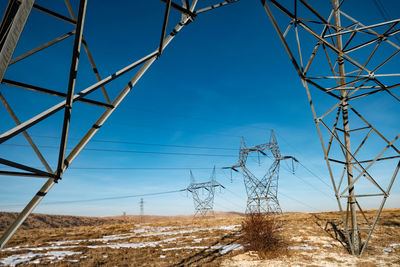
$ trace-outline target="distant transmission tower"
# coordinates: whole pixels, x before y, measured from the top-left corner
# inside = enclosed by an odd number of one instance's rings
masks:
[[[327,4],[328,10],[323,10],[324,5],[312,6],[304,0],[294,0],[288,4],[273,0],[261,1],[291,61],[305,88],[318,132],[340,212],[349,249],[354,255],[360,255],[364,252],[400,168],[398,140],[400,136],[398,132],[398,124],[391,128],[383,125],[384,132],[377,128],[386,119],[375,116],[379,111],[377,104],[395,109],[400,101],[398,91],[400,84],[400,48],[395,39],[399,34],[400,30],[396,29],[400,19],[396,19],[370,25],[366,25],[344,12],[346,1],[331,0],[331,5]],[[363,204],[368,204],[371,209],[371,203],[375,203],[377,211],[373,220],[369,221],[362,208]],[[363,112],[371,115],[368,121]],[[279,13],[275,18],[273,11]]]
[[[215,190],[216,187],[220,187],[225,188],[216,181],[215,167],[214,166],[209,182],[197,183],[196,182],[194,177],[192,171],[190,171],[190,178],[191,182],[187,190],[192,193],[195,209],[195,217],[198,216],[204,218],[208,216],[213,216],[213,209]]]
[[[140,205],[140,222],[143,223],[144,221],[144,201],[142,197],[139,203]]]
[[[277,195],[278,193],[278,186],[280,162],[281,160],[290,159],[292,160],[292,167],[294,171],[293,163],[297,161],[293,156],[284,156],[280,154],[279,146],[274,134],[274,130],[271,130],[271,134],[269,142],[267,143],[247,148],[243,137],[242,139],[241,146],[239,153],[239,162],[230,168],[238,172],[237,168],[241,168],[243,173],[244,182],[248,198],[247,199],[247,204],[246,213],[265,213],[276,214],[282,212]],[[249,154],[259,154],[270,157],[273,161],[271,165],[264,176],[258,178],[250,171],[246,165]],[[268,156],[268,151],[272,155]]]

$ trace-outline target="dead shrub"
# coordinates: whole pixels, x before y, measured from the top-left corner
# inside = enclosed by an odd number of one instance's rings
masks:
[[[247,251],[256,251],[261,258],[273,258],[283,254],[282,253],[286,254],[287,250],[287,243],[283,238],[280,232],[280,223],[276,220],[274,215],[258,213],[251,213],[247,215],[242,223],[242,232],[241,239],[244,246]]]

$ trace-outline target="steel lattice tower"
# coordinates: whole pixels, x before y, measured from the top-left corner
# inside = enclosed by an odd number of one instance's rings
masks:
[[[247,148],[243,137],[242,139],[239,154],[239,162],[230,168],[237,172],[238,168],[242,169],[243,177],[247,195],[247,200],[246,213],[260,213],[277,214],[282,213],[278,198],[278,186],[280,163],[281,160],[290,159],[293,161],[297,161],[294,157],[288,156],[284,156],[280,154],[279,146],[273,130],[271,130],[271,134],[269,142],[267,143]],[[260,154],[264,156],[267,156],[273,160],[271,165],[264,176],[258,178],[250,171],[246,165],[248,156],[252,154]]]
[[[220,187],[225,188],[216,181],[216,172],[214,166],[209,182],[196,183],[195,179],[193,175],[192,171],[190,171],[190,180],[191,182],[187,189],[188,191],[192,193],[195,210],[195,217],[198,216],[202,218],[213,216],[213,210],[215,191],[215,187]]]
[[[144,221],[144,201],[142,197],[139,203],[140,207],[140,223],[143,223]]]
[[[374,111],[368,108],[378,101],[382,103],[399,103],[398,89],[400,85],[399,73],[392,73],[393,69],[399,69],[399,58],[400,46],[394,39],[400,30],[395,28],[400,19],[393,20],[370,25],[366,25],[344,12],[343,1],[334,0],[324,6],[333,8],[329,11],[316,9],[305,0],[293,1],[289,4],[283,4],[279,1],[272,0],[268,1],[260,0],[268,15],[306,90],[314,119],[318,132],[340,212],[349,249],[354,255],[360,255],[364,252],[400,168],[398,141],[400,134],[394,132],[394,138],[389,138],[389,134],[377,129],[382,120],[369,120],[362,113],[372,115]],[[362,208],[362,202],[369,199],[376,203],[378,210],[373,220],[369,221]],[[275,10],[278,14],[274,15]]]
[[[228,0],[216,5],[196,9],[198,0],[184,0],[177,2],[170,0],[161,0],[165,5],[165,10],[160,30],[161,34],[156,36],[155,49],[149,54],[112,73],[104,79],[100,76],[99,71],[83,33],[88,0],[79,0],[78,7],[74,8],[68,0],[63,0],[70,16],[65,16],[55,11],[36,4],[34,0],[9,0],[8,5],[0,25],[0,81],[2,85],[0,93],[0,100],[15,124],[0,133],[0,145],[19,137],[23,136],[43,166],[38,168],[30,162],[25,163],[22,158],[0,158],[1,170],[0,175],[11,176],[44,178],[46,182],[22,211],[13,223],[0,238],[0,247],[2,249],[18,228],[57,182],[61,180],[65,172],[76,158],[135,86],[152,64],[161,56],[165,49],[181,30],[203,13],[238,1]],[[50,89],[20,81],[7,79],[7,69],[14,64],[24,64],[27,58],[35,54],[39,56],[46,52],[49,48],[71,37],[74,42],[69,51],[71,55],[71,61],[64,64],[70,68],[67,74],[68,80],[66,88],[60,84],[53,84]],[[25,25],[29,23],[28,17],[33,9],[37,11],[71,26],[71,31],[15,57],[14,53]],[[46,106],[40,106],[40,101],[35,106],[42,108],[40,112],[33,114],[31,118],[21,121],[17,115],[14,108],[6,98],[5,93],[11,87],[17,87],[40,94],[43,98],[47,96],[53,96],[56,104],[50,107]],[[38,129],[38,125],[51,118],[56,119],[61,129],[57,158],[42,153],[29,133],[32,128]],[[79,115],[79,110],[73,108],[78,103],[85,105],[85,112],[102,109],[97,115],[96,120],[88,121],[80,139],[73,147],[71,151],[67,150],[70,129],[75,129],[71,119],[72,109]],[[89,62],[97,81],[86,88],[76,88],[77,77],[83,68],[78,68],[80,56],[86,56]],[[134,70],[136,70],[127,84],[120,90],[106,88],[109,83]],[[173,12],[177,13],[175,25],[171,31],[167,34],[170,16]],[[32,68],[30,72],[40,76],[40,71]],[[94,95],[101,91],[102,96],[95,99]],[[54,166],[48,162],[55,162]],[[48,129],[39,129],[44,132]],[[64,50],[58,52],[65,54]],[[23,73],[18,77],[24,77]]]

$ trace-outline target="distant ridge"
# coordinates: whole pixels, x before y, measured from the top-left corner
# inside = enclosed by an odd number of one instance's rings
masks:
[[[71,215],[57,215],[32,213],[23,224],[20,229],[28,230],[28,229],[51,228],[71,227],[80,226],[91,226],[107,224],[134,223],[139,223],[141,219],[140,215],[111,216],[103,217],[69,216]],[[156,222],[182,220],[192,220],[194,215],[159,216],[157,215],[145,215],[143,218],[143,222]],[[0,212],[0,231],[4,231],[14,220],[17,217],[18,213],[14,212]],[[243,213],[233,212],[215,212],[215,217],[218,218],[238,217],[244,215]]]

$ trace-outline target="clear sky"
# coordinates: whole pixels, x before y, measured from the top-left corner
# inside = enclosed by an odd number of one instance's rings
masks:
[[[293,176],[283,161],[281,166],[278,195],[283,211],[324,211],[337,209],[321,147],[305,91],[259,0],[242,0],[237,3],[201,14],[180,32],[97,134],[62,177],[34,212],[62,214],[101,216],[126,214],[138,214],[140,197],[99,201],[56,204],[51,202],[126,196],[177,190],[186,188],[190,181],[189,168],[198,181],[207,181],[215,165],[217,169],[217,180],[228,189],[215,192],[215,211],[245,211],[246,195],[242,176],[220,168],[236,164],[242,135],[249,146],[268,142],[270,129],[275,130],[282,154],[294,156],[301,162]],[[84,28],[84,34],[101,76],[105,77],[155,50],[159,43],[165,5],[160,1],[113,1],[89,0]],[[11,66],[4,77],[59,91],[66,92],[73,39],[70,38]],[[14,55],[18,55],[72,30],[73,26],[33,9]],[[19,211],[31,198],[45,181],[41,179],[0,176],[0,211]],[[2,85],[0,89],[22,122],[57,103],[63,99]],[[377,97],[364,104],[363,114],[381,123],[376,126],[392,138],[398,133],[400,106],[392,99]],[[54,170],[56,168],[58,137],[61,133],[63,112],[28,130]],[[182,192],[144,197],[145,214],[173,215],[193,213],[193,202],[189,194]],[[74,102],[73,108],[68,149],[74,146],[104,109]],[[0,156],[43,169],[22,136],[4,143],[0,149]],[[342,8],[367,25],[384,21],[373,0],[346,1]],[[76,91],[80,91],[96,81],[83,48],[80,59]],[[135,72],[131,72],[106,86],[111,97],[115,97]],[[62,0],[50,1],[37,0],[38,4],[68,16],[68,12]],[[391,18],[400,18],[400,3],[394,0],[381,0]],[[2,105],[0,111],[0,131],[5,132],[15,125]],[[397,179],[386,207],[400,207],[400,187]],[[179,14],[172,10],[168,31],[179,21]],[[310,2],[329,11],[330,0]],[[199,0],[199,7],[205,7],[219,1]],[[100,91],[93,94],[92,99],[103,100]],[[0,10],[3,15],[7,1],[0,1]],[[399,70],[398,64],[391,68],[393,73]],[[77,1],[70,1],[77,11]],[[385,170],[377,175],[386,175]]]

